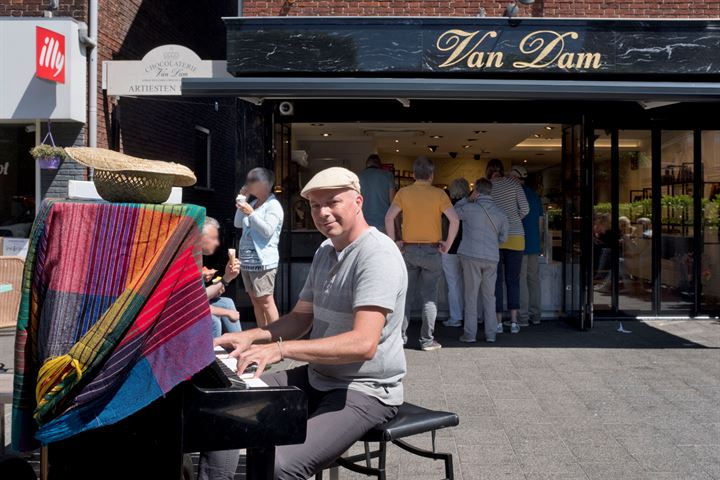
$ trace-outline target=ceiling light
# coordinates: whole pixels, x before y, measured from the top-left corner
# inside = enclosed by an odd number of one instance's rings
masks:
[[[450,157],[454,159],[457,157],[458,153],[456,152],[448,152]]]
[[[399,143],[399,140],[397,139],[395,139],[395,143]]]
[[[398,153],[401,151],[398,149],[396,149],[395,152]]]
[[[528,160],[526,159],[522,161],[524,162],[522,163],[528,163]]]
[[[463,149],[466,149],[470,148],[470,145],[466,145],[468,144],[462,146]]]
[[[324,137],[328,137],[332,135],[331,133],[323,133],[322,136]]]
[[[472,131],[476,134],[483,134],[487,133],[487,130],[474,130],[476,131]]]
[[[476,138],[468,138],[467,141],[469,142],[473,142],[479,140]]]
[[[555,128],[551,126],[546,126],[545,129],[548,130],[552,130]]]
[[[443,136],[441,135],[432,135],[431,138],[436,139],[443,138]]]
[[[535,138],[539,138],[542,136],[539,134],[533,134],[533,137]]]
[[[428,148],[430,152],[434,153],[438,149],[438,145],[428,145],[427,148]]]

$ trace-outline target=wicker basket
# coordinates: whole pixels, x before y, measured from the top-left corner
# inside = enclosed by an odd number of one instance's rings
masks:
[[[112,202],[151,203],[159,204],[164,202],[169,198],[174,180],[174,176],[160,173],[121,171],[108,171],[95,169],[93,181],[100,197],[107,201]]]

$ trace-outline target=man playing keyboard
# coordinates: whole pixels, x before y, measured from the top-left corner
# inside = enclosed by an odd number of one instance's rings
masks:
[[[242,372],[250,365],[257,364],[257,376],[261,375],[267,365],[286,359],[307,362],[306,366],[261,376],[271,386],[295,386],[307,392],[309,404],[307,436],[303,444],[277,447],[275,475],[278,479],[307,479],[330,464],[370,429],[392,418],[403,401],[402,381],[406,368],[401,331],[407,285],[407,275],[403,258],[394,242],[374,228],[368,226],[363,216],[359,180],[355,174],[343,168],[333,167],[320,172],[311,179],[300,194],[309,201],[315,226],[328,238],[316,252],[306,283],[293,310],[268,326],[239,333],[228,333],[216,339],[215,344],[232,350],[231,355],[238,357],[238,371]],[[212,452],[204,458],[200,478],[231,478],[237,464],[237,452]],[[302,339],[309,331],[309,339]]]

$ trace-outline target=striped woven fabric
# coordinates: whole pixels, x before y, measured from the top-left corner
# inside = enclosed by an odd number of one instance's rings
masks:
[[[207,299],[200,277],[201,255],[199,236],[205,213],[204,208],[192,205],[153,205],[49,200],[44,203],[33,227],[23,279],[21,306],[17,322],[13,412],[13,447],[22,452],[84,431],[119,421],[147,405],[213,361],[212,324]]]

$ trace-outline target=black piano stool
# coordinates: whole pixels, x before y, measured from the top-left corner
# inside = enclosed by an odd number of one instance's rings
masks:
[[[445,480],[454,480],[452,454],[436,452],[435,443],[437,430],[456,426],[460,423],[457,414],[449,412],[431,410],[405,402],[399,409],[397,415],[391,420],[369,431],[360,441],[364,443],[365,453],[356,455],[338,458],[330,468],[342,467],[355,472],[375,477],[379,480],[386,480],[386,453],[387,443],[390,442],[408,452],[421,457],[444,461],[445,467]],[[432,451],[421,449],[409,444],[401,439],[428,432],[432,435]],[[369,443],[379,443],[379,449],[371,451]],[[372,467],[372,458],[378,458],[378,467]],[[316,480],[323,480],[323,471],[316,474]]]

